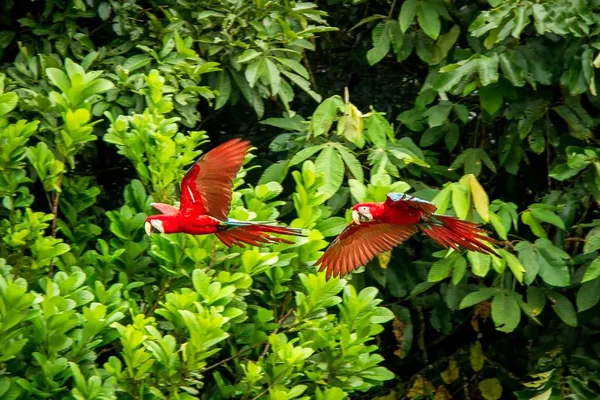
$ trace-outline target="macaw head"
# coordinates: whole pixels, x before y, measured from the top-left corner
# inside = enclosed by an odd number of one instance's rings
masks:
[[[166,204],[158,203],[151,203],[152,206],[162,212],[164,214],[150,216],[146,218],[145,227],[145,231],[149,237],[152,233],[168,233],[177,232],[179,223],[177,218],[178,208]]]
[[[352,216],[353,220],[356,224],[360,224],[366,222],[372,221],[374,218],[373,212],[373,208],[374,204],[366,203],[361,203],[354,206],[352,210]]]

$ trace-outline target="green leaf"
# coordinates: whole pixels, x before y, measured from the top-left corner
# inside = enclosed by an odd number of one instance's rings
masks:
[[[439,260],[433,263],[429,271],[428,278],[427,277],[428,282],[437,282],[442,280],[448,277],[453,267],[454,263],[457,258],[450,256]]]
[[[440,101],[439,103],[431,108],[423,115],[428,117],[428,125],[433,128],[434,127],[440,126],[447,122],[449,114],[453,107],[453,103],[448,101]]]
[[[463,185],[463,184],[459,182],[452,185],[452,202],[454,210],[456,214],[459,219],[465,219],[467,216],[471,208],[469,193],[468,188]]]
[[[549,223],[563,230],[567,230],[561,218],[552,211],[546,209],[534,207],[535,205],[529,207],[529,210],[532,214],[537,220]]]
[[[122,65],[123,69],[127,70],[130,73],[147,65],[151,62],[151,58],[145,54],[137,54],[126,59]]]
[[[569,299],[562,295],[553,291],[549,297],[553,302],[552,307],[561,320],[566,324],[570,326],[575,327],[578,325],[577,321],[577,317],[575,309]]]
[[[553,245],[551,241],[545,238],[537,239],[535,243],[539,255],[538,259],[539,267],[539,275],[545,282],[553,286],[564,287],[570,285],[570,276],[568,267],[565,260],[570,258],[568,254]]]
[[[335,143],[334,145],[341,155],[344,162],[348,169],[356,180],[360,182],[364,182],[364,177],[363,168],[360,162],[352,152],[348,148],[341,144]]]
[[[266,61],[267,75],[267,79],[270,85],[271,89],[271,95],[274,96],[279,93],[281,82],[280,72],[274,62],[267,58]]]
[[[247,49],[237,58],[237,62],[241,63],[245,63],[250,61],[261,55],[262,53],[255,51],[257,50],[251,49]]]
[[[495,378],[490,378],[479,382],[478,387],[482,395],[485,400],[499,400],[502,396],[502,387],[499,380]]]
[[[258,182],[259,186],[271,182],[277,182],[281,184],[287,175],[288,170],[289,166],[289,161],[285,160],[286,161],[279,161],[271,165],[265,169]]]
[[[368,51],[366,55],[369,65],[374,65],[377,63],[387,55],[390,49],[390,37],[388,33],[387,22],[379,22],[372,32],[372,38],[373,48]]]
[[[492,56],[481,56],[477,61],[477,70],[482,86],[486,86],[498,81],[498,70],[499,62],[498,55],[494,52]]]
[[[498,293],[498,289],[494,288],[483,288],[478,291],[467,294],[462,300],[459,306],[459,310],[469,307],[484,301],[490,298]]]
[[[441,24],[439,15],[436,9],[428,3],[424,1],[420,1],[417,6],[417,17],[419,25],[426,34],[433,39],[437,39],[440,33],[441,28]]]
[[[528,285],[530,285],[538,274],[540,267],[539,256],[533,244],[529,242],[525,241],[520,241],[515,247],[519,254],[519,259],[522,265],[526,266],[526,271],[524,275],[524,282]]]
[[[489,271],[491,266],[491,258],[489,255],[471,251],[467,251],[467,258],[471,266],[471,269],[474,275],[481,277],[485,277]]]
[[[547,236],[546,232],[543,228],[539,222],[533,215],[530,211],[524,211],[521,215],[521,221],[530,227],[533,233],[537,236],[542,238],[546,238]]]
[[[301,150],[294,155],[289,162],[289,166],[293,166],[300,163],[304,161],[313,155],[327,146],[326,144],[319,144],[321,145],[316,145],[305,148]]]
[[[521,317],[521,310],[514,293],[508,294],[504,292],[500,292],[494,296],[492,303],[492,316],[496,329],[502,332],[508,333],[513,331],[519,324]]]
[[[543,310],[545,306],[546,301],[546,297],[543,289],[533,286],[528,288],[527,293],[527,303],[531,308],[532,312],[532,316],[536,316],[540,314]]]
[[[6,115],[13,110],[17,106],[19,98],[17,94],[13,92],[8,93],[0,94],[0,117]]]
[[[583,250],[584,254],[590,253],[600,249],[600,226],[597,226],[588,232],[585,239],[585,244]]]
[[[402,3],[402,5],[399,16],[399,21],[402,32],[406,32],[413,20],[417,12],[417,0],[407,0]]]
[[[232,88],[231,79],[229,74],[226,70],[218,71],[218,75],[216,79],[216,84],[214,88],[219,92],[219,94],[215,102],[215,110],[221,109],[229,100],[231,96],[232,92]]]
[[[421,137],[419,144],[420,147],[428,147],[434,144],[438,141],[444,136],[445,132],[444,128],[441,126],[435,126],[437,127],[427,129]]]
[[[386,149],[387,141],[386,137],[393,136],[393,132],[391,126],[387,120],[380,114],[374,111],[367,119],[367,133],[370,140],[376,147],[382,149]]]
[[[600,257],[599,257],[594,260],[591,263],[587,268],[584,275],[582,282],[583,283],[593,280],[594,280],[599,277],[600,277]]]
[[[265,75],[266,71],[266,65],[265,58],[259,58],[261,59],[256,59],[250,63],[247,67],[245,71],[245,77],[250,87],[253,88],[261,76]]]
[[[55,68],[46,68],[46,74],[52,84],[60,89],[63,93],[67,93],[71,87],[71,83],[67,75],[62,70]]]
[[[491,115],[493,115],[502,107],[503,101],[503,95],[501,90],[499,86],[495,85],[487,85],[489,86],[484,86],[479,89],[479,97],[481,104],[482,108],[486,111]]]
[[[321,192],[327,195],[326,200],[336,193],[342,185],[344,176],[344,165],[340,154],[331,146],[327,146],[320,153],[315,162],[315,167],[317,171],[323,173],[324,177],[324,185],[320,188]]]
[[[524,266],[522,264],[517,257],[507,251],[503,249],[497,249],[498,252],[506,262],[516,279],[522,284],[525,270]]]
[[[334,96],[326,99],[317,107],[311,119],[312,134],[316,137],[327,133],[330,129],[334,121],[337,114],[338,107],[342,106],[343,102],[339,96]]]
[[[600,279],[597,278],[593,280],[583,283],[577,293],[576,298],[576,302],[578,311],[581,312],[589,309],[595,306],[600,300]]]

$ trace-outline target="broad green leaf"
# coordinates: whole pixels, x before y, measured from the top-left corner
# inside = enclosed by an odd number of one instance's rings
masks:
[[[467,251],[467,258],[471,266],[471,269],[474,275],[481,277],[485,277],[489,271],[491,266],[491,258],[489,255],[471,251]]]
[[[446,101],[440,101],[440,103],[434,106],[425,112],[424,116],[428,116],[428,124],[431,128],[440,126],[447,122],[449,114],[453,107],[453,103]]]
[[[485,359],[480,341],[478,339],[475,343],[470,346],[470,351],[469,358],[472,369],[476,372],[480,371],[483,367]]]
[[[261,55],[262,53],[257,51],[253,49],[247,49],[237,58],[237,62],[241,63],[245,63],[250,61]]]
[[[50,80],[52,84],[60,89],[63,93],[67,93],[71,87],[71,83],[67,75],[62,70],[55,68],[46,68],[46,74]]]
[[[503,390],[499,380],[495,378],[490,378],[482,381],[478,383],[478,387],[481,393],[482,397],[486,400],[497,400],[501,398]]]
[[[417,4],[418,4],[417,0],[407,0],[402,3],[402,6],[399,15],[399,21],[402,32],[406,32],[413,20],[417,12]]]
[[[458,218],[465,220],[471,208],[469,192],[469,189],[462,184],[460,182],[452,184],[452,202],[454,210]]]
[[[522,265],[526,266],[526,270],[524,276],[524,281],[527,285],[531,284],[538,274],[540,267],[539,256],[533,244],[529,242],[525,241],[520,241],[515,247],[519,253],[519,259]]]
[[[537,219],[533,215],[530,211],[524,211],[521,215],[521,221],[530,227],[533,233],[537,236],[541,238],[546,238],[547,234]]]
[[[582,282],[583,283],[593,280],[594,280],[600,276],[600,257],[599,257],[594,260],[591,263],[587,268],[583,277]]]
[[[494,52],[492,56],[481,56],[477,61],[477,70],[482,86],[486,86],[498,81],[498,70],[499,62],[498,55]]]
[[[444,214],[449,206],[452,192],[452,185],[447,183],[444,187],[431,201],[436,205],[437,209],[436,212],[440,214]]]
[[[380,114],[374,111],[367,119],[367,133],[370,140],[376,147],[381,149],[385,149],[387,144],[387,137],[390,136],[391,126],[387,120]],[[393,137],[393,132],[392,130],[391,135]]]
[[[544,238],[536,240],[535,245],[538,253],[539,273],[540,277],[547,283],[554,286],[563,287],[570,285],[570,275],[568,267],[565,260],[571,258],[563,251],[556,247],[547,238]]]
[[[540,314],[543,310],[545,306],[546,301],[546,297],[543,289],[533,286],[528,288],[527,293],[527,303],[531,308],[532,312],[532,316],[536,316]]]
[[[558,227],[563,230],[566,230],[564,223],[560,217],[552,211],[546,209],[540,208],[535,208],[532,206],[528,209],[534,217],[539,221],[546,222]]]
[[[467,294],[462,300],[459,306],[459,309],[463,309],[474,305],[484,301],[490,298],[498,293],[498,289],[494,288],[483,288],[478,291]]]
[[[323,193],[327,195],[327,199],[334,195],[342,185],[344,176],[344,165],[341,157],[338,151],[334,150],[333,146],[326,146],[321,152],[315,161],[315,167],[317,171],[323,173],[324,177],[324,184],[320,189]]]
[[[600,225],[590,230],[586,236],[585,240],[585,244],[583,250],[584,254],[590,253],[600,249]]]
[[[250,87],[253,88],[257,82],[262,76],[266,75],[266,65],[265,58],[261,56],[261,58],[253,60],[246,68],[245,73],[245,77]]]
[[[576,327],[578,325],[577,321],[577,317],[575,309],[569,299],[562,295],[556,292],[552,292],[549,297],[553,302],[552,307],[561,320],[566,324],[570,326]]]
[[[498,85],[487,85],[489,86],[484,86],[479,89],[479,97],[481,104],[482,108],[486,111],[491,115],[493,115],[502,107],[503,101],[503,93]]]
[[[433,263],[429,271],[428,278],[427,277],[428,282],[437,282],[443,280],[449,276],[456,261],[455,257],[450,256],[439,260]]]
[[[267,79],[271,88],[271,95],[274,96],[279,93],[280,87],[280,82],[281,80],[280,73],[277,67],[274,62],[268,58],[266,59]]]
[[[355,144],[357,147],[362,148],[366,142],[363,133],[363,121],[362,114],[352,103],[346,103],[344,115],[338,122],[337,127],[337,134],[344,137],[347,140]]]
[[[368,51],[366,55],[367,60],[370,65],[374,65],[377,63],[387,55],[390,49],[390,37],[388,31],[387,22],[380,22],[375,27],[372,32],[372,40],[373,48]]]
[[[215,110],[221,109],[229,100],[231,96],[232,90],[231,79],[228,72],[226,70],[218,71],[215,88],[219,93],[215,101]]]
[[[297,153],[291,158],[289,162],[289,166],[293,166],[297,164],[301,163],[313,155],[327,146],[326,144],[319,144],[321,145],[316,145],[304,148]]]
[[[417,5],[417,17],[419,25],[427,35],[433,39],[437,39],[440,33],[441,28],[441,24],[439,15],[436,9],[427,2],[425,1],[419,1]]]
[[[316,137],[328,133],[334,121],[337,114],[338,107],[342,106],[343,102],[339,96],[333,96],[324,100],[316,109],[311,119],[312,134]]]
[[[363,168],[360,162],[352,152],[348,148],[341,144],[335,143],[335,147],[339,152],[345,164],[355,179],[356,179],[360,182],[364,182],[364,177]]]
[[[596,279],[583,283],[577,293],[576,297],[576,301],[578,312],[581,312],[589,309],[595,306],[600,300],[600,279],[596,277]]]
[[[13,92],[8,93],[0,94],[0,117],[5,115],[12,111],[16,107],[18,103],[19,98],[17,94]]]
[[[265,169],[258,182],[259,185],[266,184],[270,182],[277,182],[281,184],[287,175],[287,173],[289,166],[289,161],[279,161],[270,165],[270,166]]]
[[[507,263],[508,266],[517,280],[522,284],[524,275],[525,269],[522,264],[517,257],[507,251],[503,249],[497,249],[498,252]]]
[[[487,194],[479,182],[473,174],[466,175],[460,180],[464,185],[469,187],[469,191],[475,208],[478,213],[485,222],[489,221],[489,198]]]
[[[492,303],[492,310],[491,312],[494,323],[497,330],[507,333],[512,332],[519,324],[521,317],[521,310],[516,298],[517,295],[513,293],[508,294],[504,292],[500,292],[494,296]]]

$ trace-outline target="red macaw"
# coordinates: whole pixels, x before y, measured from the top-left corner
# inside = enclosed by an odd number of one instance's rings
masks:
[[[433,214],[437,208],[433,203],[403,193],[389,193],[385,202],[359,203],[352,208],[352,221],[329,246],[315,265],[321,265],[319,272],[326,270],[327,281],[333,276],[343,277],[373,259],[376,255],[392,249],[420,230],[445,248],[452,248],[458,251],[460,246],[472,251],[497,255],[495,251],[482,242],[482,240],[494,243],[500,242],[481,234],[486,232],[476,224],[458,219],[453,217]]]
[[[305,236],[300,229],[270,225],[274,221],[260,222],[246,222],[233,220],[227,218],[231,205],[233,181],[242,165],[247,151],[250,147],[250,143],[244,140],[233,139],[213,149],[196,161],[186,173],[181,182],[181,188],[180,208],[160,203],[151,203],[152,206],[162,212],[162,215],[154,215],[147,218],[145,224],[145,231],[149,235],[154,231],[162,233],[185,233],[197,235],[214,234],[228,247],[235,245],[242,246],[242,243],[258,246],[262,243],[275,243],[280,242],[294,244],[289,240],[269,235],[271,233],[299,236]]]

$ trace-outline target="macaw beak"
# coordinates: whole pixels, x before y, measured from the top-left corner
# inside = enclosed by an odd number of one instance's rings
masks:
[[[355,223],[359,225],[361,222],[360,215],[358,211],[357,210],[353,210],[352,213],[352,218]]]
[[[145,226],[145,231],[148,236],[149,236],[154,232],[160,233],[164,233],[163,221],[155,219],[150,221],[146,221]]]

